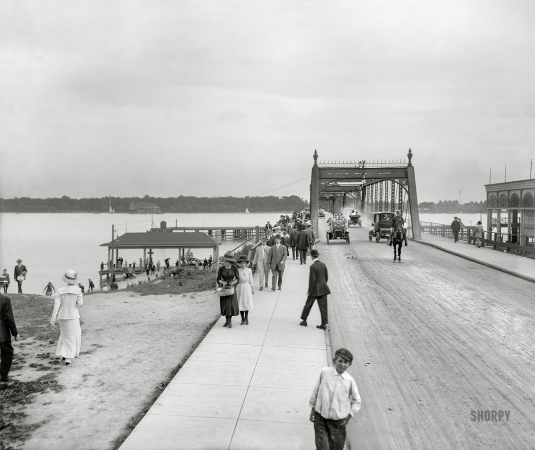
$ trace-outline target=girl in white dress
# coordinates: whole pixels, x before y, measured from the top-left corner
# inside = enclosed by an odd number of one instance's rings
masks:
[[[242,318],[241,325],[245,324],[249,325],[248,316],[249,310],[253,309],[253,279],[252,270],[246,266],[250,262],[245,255],[241,255],[238,260],[239,268],[238,270],[239,274],[239,282],[236,287],[236,290],[241,318]]]

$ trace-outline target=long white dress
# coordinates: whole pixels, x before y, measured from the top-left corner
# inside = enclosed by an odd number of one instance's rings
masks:
[[[252,310],[254,306],[253,299],[253,291],[252,293],[253,279],[252,271],[249,267],[244,269],[240,268],[238,269],[239,275],[239,282],[236,286],[236,291],[238,299],[239,311],[247,311]]]

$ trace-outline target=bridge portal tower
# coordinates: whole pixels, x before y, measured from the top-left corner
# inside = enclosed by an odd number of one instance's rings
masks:
[[[410,223],[409,233],[413,239],[421,239],[421,234],[414,166],[412,164],[412,152],[410,148],[407,156],[409,161],[370,161],[318,162],[318,153],[314,152],[314,164],[312,168],[310,191],[310,207],[312,226],[318,231],[318,213],[320,204],[327,210],[334,213],[342,213],[345,206],[359,209],[356,205],[360,204],[360,210],[363,216],[370,219],[373,211],[394,211],[399,208]]]

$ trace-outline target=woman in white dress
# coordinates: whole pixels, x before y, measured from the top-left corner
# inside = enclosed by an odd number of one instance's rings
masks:
[[[51,319],[51,324],[55,325],[56,320],[58,320],[60,329],[60,335],[57,346],[56,355],[64,360],[67,365],[71,364],[71,359],[79,356],[81,345],[81,338],[80,315],[78,311],[78,305],[83,305],[83,297],[81,289],[77,285],[77,272],[71,269],[66,271],[62,279],[68,285],[58,289],[56,296],[54,308]]]
[[[246,266],[250,262],[245,255],[241,255],[238,260],[239,267],[238,271],[239,275],[239,281],[236,287],[236,290],[241,318],[242,318],[241,325],[245,324],[249,325],[248,314],[251,309],[253,309],[253,279],[252,270]]]

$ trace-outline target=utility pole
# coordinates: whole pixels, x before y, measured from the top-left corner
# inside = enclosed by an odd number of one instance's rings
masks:
[[[492,180],[491,182],[492,178],[492,170],[490,167],[490,173],[489,184],[492,184]]]
[[[530,165],[530,180],[532,177],[532,160],[531,158]]]
[[[507,170],[507,165],[505,165],[505,182],[507,182],[507,171],[506,168]]]
[[[111,285],[113,281],[114,269],[113,258],[114,260],[114,237],[115,233],[114,224],[112,224],[112,247],[111,260],[109,265],[110,271],[110,291],[111,289]]]

